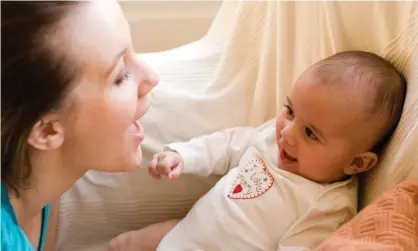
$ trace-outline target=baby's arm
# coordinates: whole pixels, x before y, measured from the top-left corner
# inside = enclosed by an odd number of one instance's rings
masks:
[[[207,176],[211,174],[222,175],[226,174],[230,168],[237,166],[241,158],[251,143],[254,136],[267,129],[270,130],[275,124],[275,119],[272,119],[256,128],[250,127],[237,127],[220,131],[207,135],[194,138],[186,142],[178,142],[166,145],[163,152],[157,153],[149,164],[148,167],[149,172],[153,177],[158,179],[162,176],[168,176],[169,179],[176,179],[182,172],[191,173],[203,176]]]
[[[247,127],[237,127],[194,138],[186,142],[177,142],[165,146],[165,151],[175,151],[180,155],[182,160],[181,162],[184,173],[191,173],[204,176],[207,176],[211,174],[223,175],[228,172],[229,168],[236,166],[243,154],[250,144],[252,137],[257,131],[255,128]]]

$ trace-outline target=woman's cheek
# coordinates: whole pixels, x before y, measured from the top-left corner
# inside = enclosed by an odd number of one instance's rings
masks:
[[[150,99],[148,95],[141,97],[138,101],[137,105],[136,116],[138,118],[142,117],[147,111],[150,105]]]
[[[123,97],[121,100],[121,108],[124,112],[125,114],[129,114],[131,121],[134,121],[138,104],[138,85],[132,80],[123,87],[125,87],[123,91]]]

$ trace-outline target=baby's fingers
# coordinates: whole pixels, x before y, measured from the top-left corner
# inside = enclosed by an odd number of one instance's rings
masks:
[[[170,163],[160,162],[157,164],[156,171],[160,176],[166,176],[171,172],[172,164]]]
[[[158,158],[154,158],[149,164],[148,167],[148,171],[151,176],[156,179],[161,179],[161,175],[158,173],[157,168],[158,162]]]
[[[161,160],[159,160],[159,162],[157,166],[157,170],[160,175],[168,176],[177,166],[179,163],[179,159],[177,155],[172,154],[168,154]]]
[[[171,171],[168,175],[168,179],[170,180],[174,180],[178,178],[181,174],[183,170],[182,166],[179,164],[178,166]]]

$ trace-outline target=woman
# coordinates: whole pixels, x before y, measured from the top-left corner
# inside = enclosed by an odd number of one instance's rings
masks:
[[[57,211],[49,207],[84,174],[89,170],[112,172],[134,171],[142,159],[140,144],[144,136],[143,128],[136,122],[148,108],[146,95],[158,82],[157,77],[144,65],[135,58],[128,25],[116,1],[93,1],[89,2],[1,2],[1,81],[2,85],[1,100],[1,154],[2,174],[1,187],[2,191],[1,218],[1,250],[44,250],[47,222],[56,223],[56,218],[50,218],[50,213]],[[54,223],[47,228],[54,230]]]

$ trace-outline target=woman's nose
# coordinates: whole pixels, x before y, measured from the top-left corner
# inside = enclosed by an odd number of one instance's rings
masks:
[[[138,59],[137,58],[137,62],[140,73],[139,74],[138,93],[138,97],[142,97],[148,94],[154,87],[158,85],[159,81],[159,77],[158,76],[147,64],[142,61]]]
[[[290,122],[287,123],[280,132],[281,136],[286,143],[291,146],[295,146],[296,144],[296,140],[294,130],[294,123],[290,121]]]

